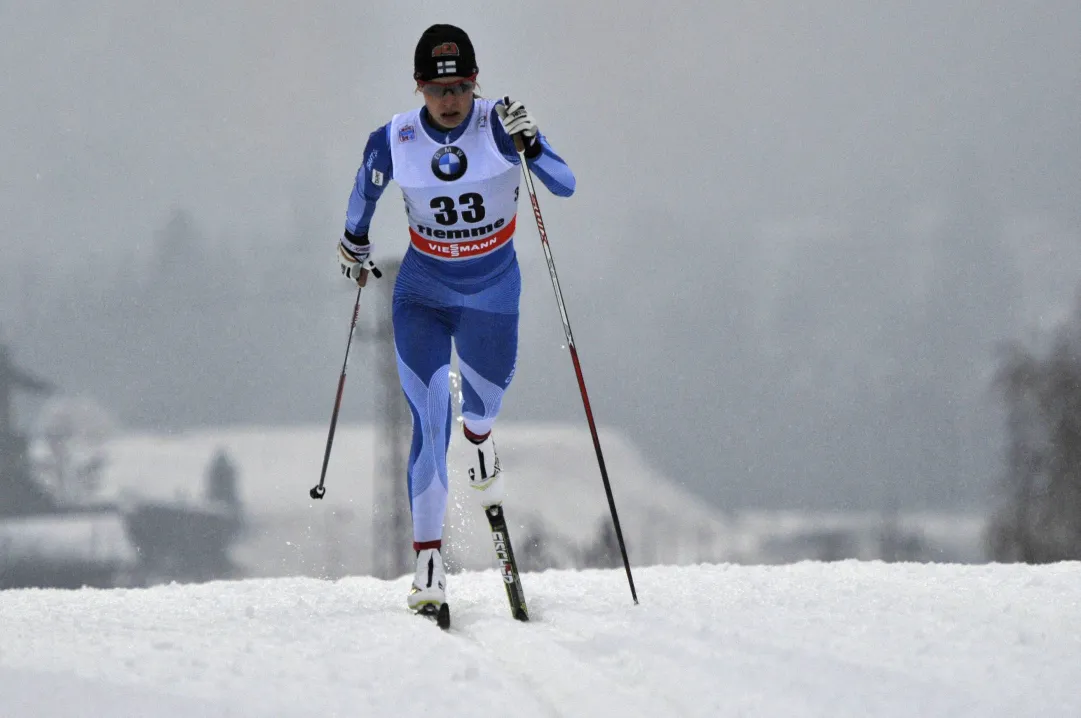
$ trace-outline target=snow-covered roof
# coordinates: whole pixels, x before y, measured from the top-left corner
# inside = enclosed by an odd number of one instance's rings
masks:
[[[323,501],[311,500],[309,490],[318,482],[327,436],[327,426],[233,426],[170,434],[127,434],[109,443],[104,479],[106,496],[120,497],[132,493],[155,499],[199,501],[203,492],[204,474],[219,450],[225,450],[239,472],[239,492],[249,524],[232,555],[253,576],[338,576],[376,573],[389,545],[399,545],[406,554],[411,537],[380,536],[372,513],[387,514],[383,491],[396,489],[404,500],[404,477],[385,475],[381,432],[370,424],[342,424],[336,431]],[[667,476],[617,429],[601,428],[600,440],[632,567],[658,564],[683,565],[701,562],[778,563],[808,559],[881,557],[884,529],[901,532],[895,537],[911,559],[979,562],[983,557],[982,534],[986,516],[946,513],[902,514],[894,520],[873,511],[862,514],[797,511],[723,511],[679,485],[679,476]],[[593,444],[586,425],[506,422],[496,427],[495,436],[507,483],[506,515],[520,561],[556,568],[581,568],[611,521]],[[451,492],[444,536],[451,568],[484,569],[495,563],[487,524],[463,477],[465,442],[455,430],[449,453]]]
[[[338,425],[327,473],[325,499],[314,501],[308,490],[318,482],[327,436],[327,426],[235,426],[169,434],[128,434],[114,439],[107,447],[108,463],[104,472],[105,494],[119,497],[132,492],[151,498],[200,500],[204,475],[217,451],[224,450],[238,469],[240,497],[253,527],[247,539],[277,541],[271,558],[249,557],[252,562],[274,565],[265,573],[306,573],[314,552],[362,573],[377,545],[372,547],[373,500],[386,485],[395,480],[404,496],[404,477],[386,477],[379,462],[381,435],[372,424]],[[552,554],[568,554],[594,542],[610,515],[593,445],[586,425],[503,423],[494,434],[507,482],[505,509],[512,529],[523,535],[540,527],[548,536]],[[723,526],[720,513],[657,470],[620,431],[604,427],[600,432],[601,445],[623,531],[632,561],[687,563],[699,558],[701,544],[714,542]],[[463,567],[487,567],[492,560],[485,520],[463,480],[463,439],[453,431],[448,461],[451,467],[451,497],[447,515],[448,539],[453,534],[457,559]],[[563,555],[562,565],[573,565],[573,556]]]

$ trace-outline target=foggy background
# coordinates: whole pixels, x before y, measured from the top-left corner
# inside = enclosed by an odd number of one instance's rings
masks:
[[[452,22],[469,31],[477,51],[483,95],[521,98],[578,178],[577,194],[565,201],[537,188],[596,419],[621,428],[661,471],[721,507],[970,508],[994,502],[1003,453],[1003,412],[990,386],[999,342],[1036,335],[1068,314],[1081,273],[1081,51],[1081,4],[1060,2],[820,2],[808,9],[781,2],[464,4],[275,3],[0,2],[0,338],[11,343],[18,361],[72,393],[94,397],[133,430],[167,430],[207,425],[309,423],[329,420],[355,291],[339,274],[334,252],[367,133],[422,101],[412,92],[411,63],[416,38],[432,22]],[[504,403],[503,421],[556,419],[587,427],[535,227],[528,219],[517,237],[524,287],[519,370]],[[361,343],[353,350],[341,421],[375,419],[374,354]],[[400,257],[408,244],[399,190],[393,185],[381,200],[372,229],[377,259]]]

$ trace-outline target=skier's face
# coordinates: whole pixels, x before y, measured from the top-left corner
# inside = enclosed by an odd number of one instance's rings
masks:
[[[447,129],[453,129],[463,122],[468,114],[474,98],[475,83],[473,79],[460,77],[449,77],[418,84],[418,88],[422,91],[427,109],[430,115],[438,124]]]

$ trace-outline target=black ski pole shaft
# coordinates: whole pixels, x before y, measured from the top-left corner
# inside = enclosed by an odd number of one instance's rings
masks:
[[[311,489],[309,493],[312,499],[322,499],[325,494],[325,479],[343,393],[349,354],[358,317],[360,299],[363,287],[358,286],[343,364],[338,383],[335,401],[329,428],[319,483]],[[379,271],[370,261],[366,264],[376,278],[382,276]]]
[[[531,174],[526,163],[522,139],[516,134],[514,139],[531,203],[566,336],[567,344],[575,372],[598,463],[633,601],[638,604],[631,568],[605,463],[597,430],[591,408],[580,363],[574,341],[553,258],[548,241]]]

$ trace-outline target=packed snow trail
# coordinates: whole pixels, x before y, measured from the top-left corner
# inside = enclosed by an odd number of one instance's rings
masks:
[[[448,633],[406,611],[404,598],[408,581],[280,579],[165,586],[142,590],[27,590],[0,592],[0,716],[395,716],[426,710],[449,716],[803,716],[1081,716],[1081,565],[977,566],[842,562],[765,566],[640,567],[635,574],[641,604],[633,606],[622,570],[546,572],[522,575],[532,620],[524,624],[511,619],[500,577],[493,571],[450,575],[448,585],[455,623]]]

